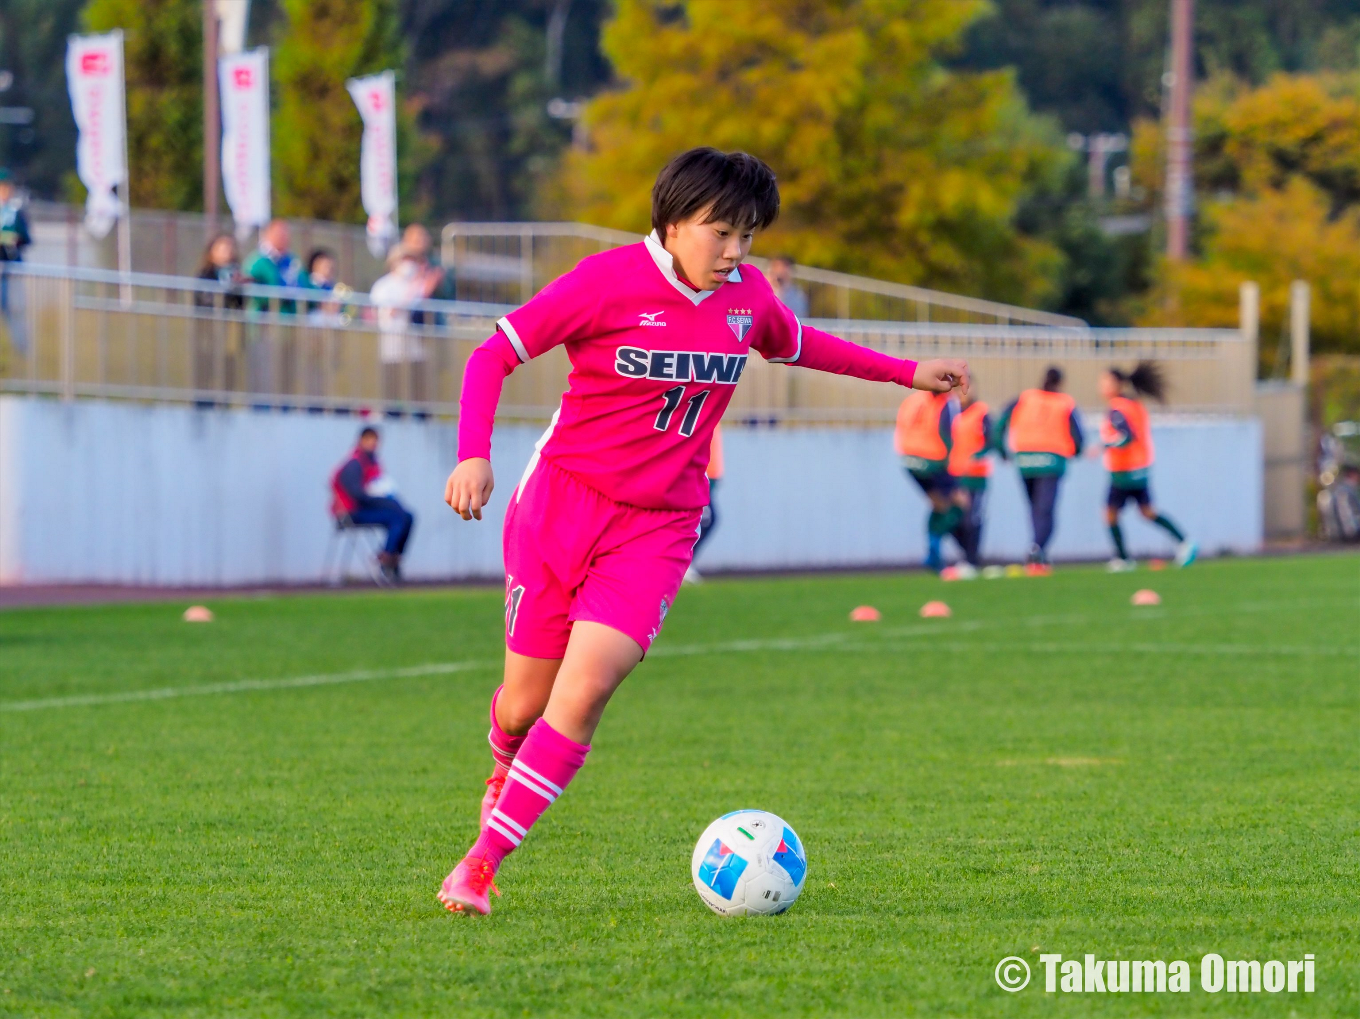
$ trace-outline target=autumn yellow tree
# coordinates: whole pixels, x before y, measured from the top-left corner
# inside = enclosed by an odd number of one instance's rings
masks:
[[[1269,341],[1286,326],[1289,285],[1298,278],[1311,283],[1313,346],[1319,350],[1360,352],[1360,80],[1353,77],[1279,76],[1254,90],[1229,79],[1219,79],[1200,91],[1195,107],[1196,167],[1200,221],[1200,257],[1179,266],[1163,265],[1142,319],[1150,324],[1235,325],[1239,283],[1250,278],[1260,284],[1262,300],[1262,360],[1271,369],[1277,345]],[[1136,129],[1133,155],[1134,173],[1156,199],[1160,191],[1161,130],[1158,124],[1144,121]]]
[[[592,100],[585,115],[590,149],[566,157],[553,200],[555,213],[599,224],[643,232],[650,222],[650,188],[657,171],[673,155],[696,144],[749,151],[770,163],[779,177],[783,212],[759,251],[786,251],[808,264],[1026,303],[1039,304],[1049,295],[1061,256],[1045,243],[1019,236],[1011,222],[1025,184],[1058,157],[1007,73],[955,73],[941,63],[986,4],[972,0],[686,0],[620,0],[602,43],[623,85]]]

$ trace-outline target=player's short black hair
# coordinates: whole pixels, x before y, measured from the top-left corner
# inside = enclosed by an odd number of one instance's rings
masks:
[[[778,217],[780,201],[776,178],[770,167],[757,157],[740,151],[725,153],[710,147],[699,147],[687,151],[673,158],[659,173],[652,192],[652,224],[659,237],[664,239],[667,226],[687,219],[709,208],[705,222],[725,221],[744,228],[765,229]]]
[[[315,263],[320,259],[325,258],[335,262],[336,258],[333,252],[323,247],[319,247],[312,250],[307,259],[306,266],[309,273],[314,271]]]
[[[1058,366],[1050,366],[1046,370],[1042,386],[1042,389],[1052,392],[1058,391],[1063,383],[1064,375],[1063,371]]]
[[[376,428],[369,426],[365,426],[361,431],[359,435],[359,440],[361,441],[367,437],[372,436],[377,438],[379,434]]]

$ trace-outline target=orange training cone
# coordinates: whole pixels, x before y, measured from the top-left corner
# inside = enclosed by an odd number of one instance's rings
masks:
[[[1131,604],[1135,606],[1156,606],[1161,604],[1161,599],[1157,592],[1150,589],[1140,589],[1134,593],[1131,599]]]
[[[850,618],[853,621],[864,622],[876,622],[881,620],[881,613],[875,607],[868,605],[862,605],[853,609],[850,613]]]
[[[950,608],[946,603],[936,600],[932,600],[923,605],[919,611],[919,615],[923,618],[947,618],[951,616],[952,612]]]
[[[213,621],[214,617],[213,613],[207,607],[199,605],[188,607],[183,614],[183,620],[186,622],[209,622]]]

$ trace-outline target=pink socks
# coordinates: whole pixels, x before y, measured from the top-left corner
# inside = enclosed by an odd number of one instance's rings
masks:
[[[490,710],[490,728],[488,736],[497,772],[507,772],[528,735],[513,736],[504,732],[499,725],[496,715],[496,704],[499,696],[503,689],[503,685],[493,693]]]
[[[487,826],[467,855],[485,858],[498,868],[504,857],[517,848],[530,829],[548,807],[563,791],[583,764],[590,747],[575,742],[558,732],[540,718],[525,737],[510,765],[507,782]]]

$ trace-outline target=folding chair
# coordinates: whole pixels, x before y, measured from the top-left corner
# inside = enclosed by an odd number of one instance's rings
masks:
[[[354,523],[349,514],[341,514],[334,517],[334,528],[329,540],[323,564],[323,578],[330,586],[342,586],[348,579],[348,569],[356,550],[367,567],[370,579],[378,586],[388,586],[389,582],[383,574],[377,558],[384,545],[384,527],[372,524],[362,525]]]

